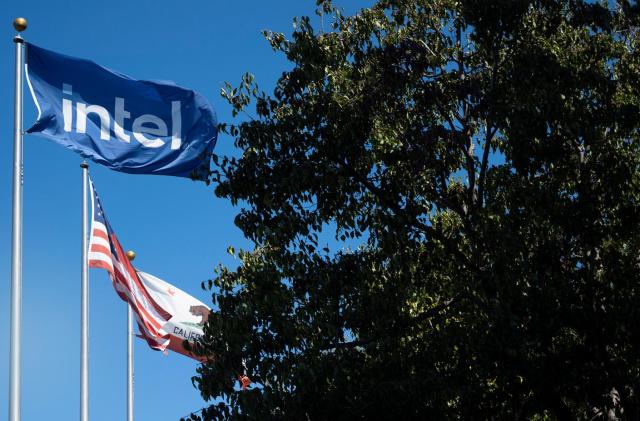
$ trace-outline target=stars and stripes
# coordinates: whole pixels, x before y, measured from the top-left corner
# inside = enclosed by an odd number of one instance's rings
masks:
[[[170,342],[170,335],[162,328],[173,316],[156,302],[140,279],[135,269],[130,262],[108,222],[92,181],[90,181],[92,208],[92,216],[88,257],[89,266],[95,268],[102,268],[109,272],[114,288],[121,299],[131,306],[141,333],[141,337],[145,339],[151,348],[164,351]]]

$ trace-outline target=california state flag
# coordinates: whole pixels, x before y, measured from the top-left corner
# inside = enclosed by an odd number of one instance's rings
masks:
[[[167,282],[145,272],[137,271],[139,278],[155,301],[167,312],[173,316],[161,328],[169,334],[170,341],[167,348],[200,361],[206,358],[196,356],[183,347],[183,341],[194,342],[203,335],[203,325],[208,319],[210,309],[202,302]]]

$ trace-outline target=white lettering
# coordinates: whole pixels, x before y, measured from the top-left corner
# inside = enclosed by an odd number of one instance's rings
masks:
[[[166,142],[161,138],[167,138],[171,132],[171,141],[170,146],[171,150],[177,150],[181,148],[182,142],[181,133],[182,129],[181,106],[181,101],[171,101],[171,130],[169,130],[166,122],[157,116],[150,114],[141,115],[133,120],[131,132],[136,140],[145,147],[152,148],[158,148],[164,146]],[[100,140],[111,140],[111,114],[104,106],[75,102],[76,113],[75,129],[77,133],[86,133],[88,115],[92,113],[98,116],[100,120]],[[125,109],[125,98],[115,97],[115,105],[113,115],[113,131],[116,138],[123,142],[130,143],[131,137],[128,131],[125,131],[125,120],[131,119],[131,113]],[[63,128],[65,132],[73,132],[73,111],[74,103],[71,97],[73,93],[73,87],[68,84],[63,84],[63,96],[68,94],[69,98],[62,98]]]
[[[77,117],[77,133],[86,133],[86,123],[88,114],[93,113],[99,116],[100,120],[100,138],[103,140],[110,140],[110,116],[107,110],[103,107],[96,105],[91,105],[87,106],[86,104],[78,102],[76,105]]]
[[[171,150],[175,150],[180,149],[181,145],[181,105],[180,101],[172,101],[172,131]]]
[[[71,132],[72,128],[72,107],[73,105],[71,100],[67,99],[63,99],[63,121],[64,125],[63,127],[65,132]]]
[[[144,114],[134,120],[132,128],[134,138],[143,145],[150,148],[157,148],[163,146],[165,142],[159,138],[148,138],[143,135],[143,133],[158,136],[168,136],[167,124],[157,116],[149,114]],[[144,124],[152,124],[156,127],[145,127]]]
[[[124,124],[124,120],[130,118],[130,113],[124,109],[124,99],[116,96],[115,101],[115,111],[114,132],[117,137],[124,142],[129,143],[130,141],[130,136],[124,132],[123,126]]]
[[[63,98],[63,128],[65,132],[71,132],[72,128],[72,118],[73,120],[72,109],[73,105],[70,99]],[[67,84],[63,84],[63,94],[71,96],[73,92],[72,85]]]

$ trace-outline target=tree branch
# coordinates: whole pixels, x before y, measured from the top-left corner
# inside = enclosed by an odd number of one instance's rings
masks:
[[[467,176],[469,184],[467,190],[468,209],[472,208],[475,202],[474,198],[476,190],[476,181],[474,151],[474,143],[472,137],[472,133],[468,123],[469,117],[469,103],[464,96],[461,99],[462,113],[461,124],[464,137],[464,144],[462,148],[465,156]],[[464,51],[462,43],[462,25],[460,21],[456,19],[456,44],[457,54],[456,61],[458,65],[459,80],[464,81],[466,77],[466,72],[464,60]]]
[[[484,191],[486,174],[491,143],[497,131],[497,127],[493,127],[493,131],[489,129],[489,125],[485,120],[485,141],[478,184],[478,196],[476,204],[477,209],[481,208],[484,204]],[[502,40],[502,33],[500,33],[494,43],[492,52],[493,60],[491,82],[491,94],[495,90],[495,86],[497,78],[498,59],[497,54],[497,49]]]
[[[483,198],[484,194],[484,189],[487,166],[491,143],[498,129],[494,127],[493,130],[489,130],[487,125],[485,131],[485,141],[482,160],[479,178],[478,183],[478,199],[477,197],[476,207],[479,208],[484,204]]]
[[[335,161],[336,163],[344,169],[347,173],[357,181],[361,183],[385,205],[392,210],[397,216],[402,217],[407,225],[417,228],[423,232],[440,241],[447,250],[458,258],[467,268],[474,269],[479,269],[456,247],[452,246],[445,236],[440,232],[432,227],[421,222],[415,219],[410,219],[405,216],[403,210],[380,189],[368,180],[368,178],[361,175],[356,171],[346,162]]]
[[[415,317],[402,324],[396,329],[394,331],[394,336],[400,336],[405,329],[424,321],[437,315],[442,311],[462,300],[464,293],[460,293],[453,297],[421,313]],[[357,340],[349,342],[338,343],[321,349],[321,351],[325,351],[359,347],[364,346],[382,339],[383,338],[378,337],[374,338],[370,338]]]

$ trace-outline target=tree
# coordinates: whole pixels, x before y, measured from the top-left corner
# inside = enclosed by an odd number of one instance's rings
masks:
[[[327,1],[318,2],[318,13],[332,22],[330,30],[315,30],[307,16],[298,20],[290,40],[280,33],[265,33],[273,49],[286,55],[293,68],[283,73],[272,95],[261,92],[249,73],[238,87],[222,90],[236,114],[255,108],[256,117],[220,128],[233,137],[241,156],[216,157],[217,167],[208,180],[216,185],[216,194],[242,206],[235,222],[256,248],[238,252],[239,268],[221,268],[204,286],[213,291],[214,308],[196,352],[215,356],[193,379],[203,398],[220,400],[190,418],[325,419],[361,418],[504,419],[640,418],[640,56],[638,52],[639,7],[635,2],[579,1],[383,0],[349,18]],[[253,382],[249,390],[238,390],[237,376],[246,372]]]

